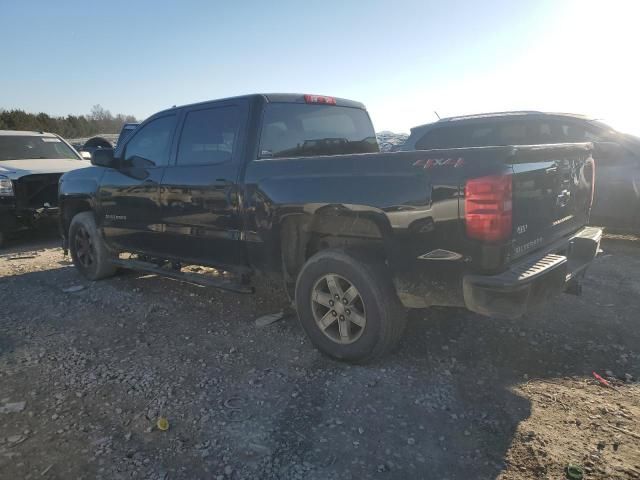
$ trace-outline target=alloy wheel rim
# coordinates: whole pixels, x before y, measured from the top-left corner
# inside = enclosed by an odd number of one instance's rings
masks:
[[[95,258],[95,251],[92,238],[84,227],[80,227],[77,231],[75,237],[76,256],[79,262],[83,267],[88,268],[94,264]]]
[[[326,274],[317,281],[312,289],[311,306],[315,322],[324,335],[336,343],[344,345],[357,341],[363,333],[366,325],[366,313],[362,298],[356,287],[348,279],[336,274]]]

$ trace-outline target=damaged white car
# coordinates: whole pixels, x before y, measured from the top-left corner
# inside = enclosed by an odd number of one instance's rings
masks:
[[[61,175],[69,171],[90,166],[89,162],[60,137],[51,133],[20,131],[0,130],[0,247],[8,234],[22,229],[35,227],[39,221],[58,215],[57,203],[58,181]]]

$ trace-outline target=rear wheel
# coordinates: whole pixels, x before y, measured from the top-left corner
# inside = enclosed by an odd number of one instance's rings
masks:
[[[366,363],[384,355],[393,349],[400,339],[406,324],[406,313],[400,303],[384,266],[367,259],[358,259],[340,250],[325,250],[311,257],[303,267],[297,279],[295,298],[300,323],[314,345],[322,352],[336,359],[360,363]]]
[[[69,233],[69,247],[73,263],[83,276],[90,280],[97,280],[113,276],[118,268],[109,261],[113,256],[106,247],[102,238],[97,229],[92,212],[83,212],[74,216],[71,222]]]

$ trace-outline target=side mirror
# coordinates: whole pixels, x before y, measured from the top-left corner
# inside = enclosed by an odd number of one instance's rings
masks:
[[[109,168],[115,168],[116,164],[116,160],[112,149],[96,149],[91,158],[91,163],[96,166],[99,166]]]
[[[593,155],[595,160],[601,159],[606,160],[618,160],[623,158],[628,152],[619,144],[614,142],[594,142],[594,148]]]
[[[82,159],[89,160],[93,159],[92,158],[92,156],[90,152],[86,151],[80,151],[80,156],[81,154]]]

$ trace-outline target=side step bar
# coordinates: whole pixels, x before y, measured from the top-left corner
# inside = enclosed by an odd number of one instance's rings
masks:
[[[120,267],[140,271],[151,273],[198,285],[218,288],[229,291],[246,294],[255,292],[252,287],[220,278],[210,277],[203,274],[187,273],[175,270],[160,267],[153,263],[129,259],[114,259],[110,262]]]

